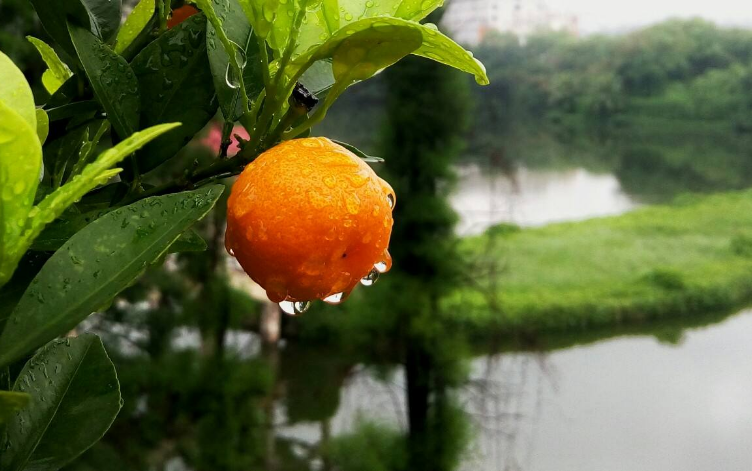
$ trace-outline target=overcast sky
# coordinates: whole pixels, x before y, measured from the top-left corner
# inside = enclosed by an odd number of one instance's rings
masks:
[[[618,1],[609,0],[547,0],[548,5],[554,10],[573,13],[579,16],[581,29],[585,33],[615,31],[630,29],[663,20],[670,17],[687,17],[700,16],[724,25],[735,25],[752,26],[752,2],[741,0],[625,0]]]

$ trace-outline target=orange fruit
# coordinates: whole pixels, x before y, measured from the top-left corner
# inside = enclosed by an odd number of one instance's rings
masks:
[[[167,25],[168,29],[173,28],[198,12],[196,8],[191,5],[185,5],[173,10],[171,16],[167,21]]]
[[[252,279],[265,289],[269,299],[275,302],[300,303],[318,299],[333,303],[341,302],[361,281],[364,285],[372,284],[380,272],[388,271],[392,263],[387,250],[393,223],[392,214],[395,198],[392,188],[362,160],[348,150],[326,138],[316,137],[286,141],[263,153],[245,168],[233,186],[228,202],[226,247]]]

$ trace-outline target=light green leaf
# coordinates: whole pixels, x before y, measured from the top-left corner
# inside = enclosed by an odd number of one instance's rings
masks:
[[[29,394],[25,393],[6,391],[0,391],[0,424],[7,422],[15,413],[27,406],[30,401],[31,397]]]
[[[42,80],[47,92],[51,95],[55,93],[65,81],[73,75],[70,69],[59,57],[53,48],[41,40],[31,36],[27,36],[27,40],[33,44],[48,67],[43,75]]]
[[[24,119],[31,129],[36,129],[36,119],[34,99],[31,89],[23,74],[13,62],[4,53],[0,52],[0,96],[0,103],[4,104]]]
[[[15,254],[15,249],[20,239],[23,227],[33,203],[41,167],[42,148],[35,129],[30,126],[27,120],[23,118],[2,101],[0,101],[0,287],[9,280],[21,256]]]
[[[411,53],[457,68],[465,72],[473,74],[479,84],[488,84],[488,79],[483,65],[472,56],[472,54],[438,31],[434,25],[429,24],[423,25],[417,22],[387,17],[378,17],[360,20],[352,23],[334,33],[327,41],[311,49],[294,60],[295,64],[305,70],[316,61],[332,57],[341,43],[351,36],[359,35],[363,32],[371,30],[373,34],[388,40],[390,33],[406,29],[411,29],[419,33],[422,38],[421,45]],[[368,36],[359,36],[363,38]]]
[[[45,142],[49,133],[49,119],[47,113],[42,109],[36,109],[36,120],[37,124],[36,129],[39,140],[42,146]]]
[[[343,147],[357,156],[366,162],[373,163],[379,163],[384,162],[384,159],[379,157],[371,156],[362,151],[356,147],[350,144],[332,139],[332,142],[339,145]]]
[[[133,10],[126,19],[118,34],[114,50],[117,54],[122,54],[130,44],[134,41],[149,22],[153,16],[155,11],[155,0],[140,0]]]
[[[113,51],[87,30],[69,23],[70,35],[81,63],[97,98],[105,110],[109,119],[120,138],[126,138],[139,128],[139,114],[140,104],[138,83],[130,66],[125,59]]]
[[[86,166],[80,174],[73,177],[71,181],[67,183],[49,195],[29,213],[29,220],[26,225],[21,243],[24,251],[40,233],[44,226],[56,219],[65,209],[95,187],[104,183],[118,173],[120,169],[109,169],[114,165],[149,142],[168,131],[178,127],[180,123],[169,123],[151,127],[136,133],[124,141],[100,154],[94,162]]]
[[[120,292],[141,275],[148,265],[161,256],[180,235],[194,223],[206,215],[216,202],[224,188],[221,184],[193,191],[149,198],[111,212],[96,220],[74,235],[47,262],[31,283],[14,310],[0,338],[0,365],[9,364],[46,342],[74,327],[90,314],[108,303]]]
[[[121,395],[115,367],[107,355],[100,339],[91,333],[79,337],[56,340],[45,346],[26,364],[20,373],[14,387],[16,393],[32,395],[30,405],[18,413],[7,425],[8,446],[0,458],[0,466],[5,471],[39,471],[60,469],[101,439],[121,409]]]

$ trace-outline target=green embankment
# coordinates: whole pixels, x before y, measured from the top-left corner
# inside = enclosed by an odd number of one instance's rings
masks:
[[[442,309],[449,321],[478,334],[521,332],[540,333],[603,328],[636,323],[702,315],[732,309],[752,301],[752,190],[707,196],[684,196],[671,205],[646,207],[624,215],[515,231],[501,227],[492,229],[484,235],[464,240],[461,247],[464,255],[476,265],[476,275],[482,279],[478,287],[461,289],[444,299]]]

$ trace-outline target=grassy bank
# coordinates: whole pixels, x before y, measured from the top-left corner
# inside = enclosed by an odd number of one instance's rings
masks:
[[[500,228],[462,242],[462,254],[476,266],[474,276],[481,278],[478,287],[460,289],[443,300],[442,312],[448,321],[476,333],[553,332],[593,329],[690,316],[731,309],[752,301],[752,190],[700,197],[682,197],[671,205],[647,207],[625,215],[518,231]]]

